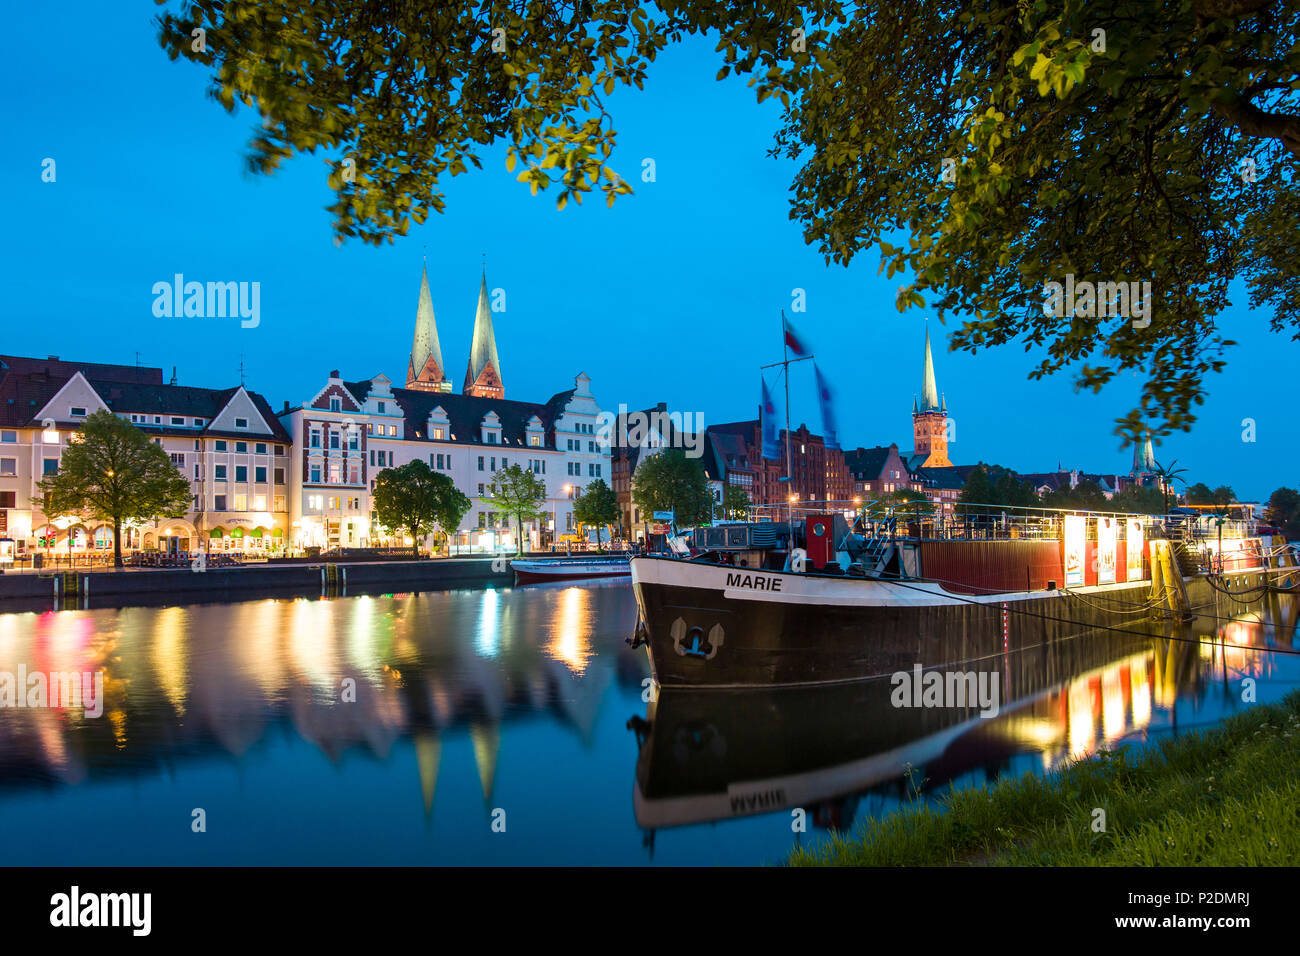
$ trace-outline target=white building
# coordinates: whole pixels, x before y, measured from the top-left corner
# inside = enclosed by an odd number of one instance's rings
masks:
[[[295,547],[368,547],[405,545],[405,540],[373,523],[370,494],[379,471],[420,459],[447,476],[474,502],[452,541],[457,550],[488,552],[516,547],[515,521],[485,498],[494,473],[512,464],[531,470],[547,487],[546,516],[526,523],[524,548],[540,548],[574,530],[572,500],[595,477],[610,482],[610,454],[596,439],[600,409],[584,373],[574,378],[574,387],[538,404],[506,399],[485,281],[481,282],[470,356],[462,395],[453,393],[444,369],[427,277],[422,275],[415,329],[405,388],[395,387],[386,375],[346,382],[336,369],[316,394],[279,415],[296,448],[289,468],[291,541]]]
[[[40,478],[57,470],[65,446],[87,416],[105,409],[135,424],[167,452],[179,471],[191,481],[192,506],[184,518],[133,522],[123,529],[123,550],[208,551],[260,554],[280,551],[288,531],[288,491],[289,437],[261,396],[240,386],[224,389],[196,388],[164,383],[162,369],[62,361],[56,356],[40,359],[0,355],[0,537],[13,539],[18,554],[38,551],[66,556],[113,550],[110,523],[71,515],[44,515],[35,504]]]

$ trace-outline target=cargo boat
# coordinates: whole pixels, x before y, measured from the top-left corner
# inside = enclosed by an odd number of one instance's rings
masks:
[[[634,557],[631,570],[640,619],[630,644],[646,647],[654,679],[660,687],[778,687],[860,680],[920,665],[926,668],[996,654],[1150,616],[1188,620],[1217,595],[1299,581],[1294,555],[1280,536],[1258,534],[1255,522],[1191,515],[1148,516],[961,504],[954,515],[938,517],[846,503],[820,503],[819,509],[769,509],[751,522],[694,529],[689,557]]]
[[[630,555],[609,555],[611,556],[548,558],[511,561],[510,565],[515,574],[516,584],[523,584],[553,581],[618,577],[630,576]]]

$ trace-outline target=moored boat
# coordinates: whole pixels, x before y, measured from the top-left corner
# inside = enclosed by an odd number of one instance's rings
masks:
[[[826,504],[819,512],[772,513],[766,520],[696,530],[690,559],[654,556],[634,558],[630,566],[641,619],[633,644],[646,646],[655,680],[662,687],[773,687],[853,681],[921,666],[943,667],[956,636],[961,659],[998,654],[1151,615],[1186,619],[1221,593],[1300,580],[1292,553],[1278,537],[1258,534],[1253,522],[962,505],[958,517],[937,519]]]
[[[630,575],[630,554],[597,556],[529,559],[514,560],[509,564],[515,573],[516,584],[522,584],[549,581],[626,577]]]

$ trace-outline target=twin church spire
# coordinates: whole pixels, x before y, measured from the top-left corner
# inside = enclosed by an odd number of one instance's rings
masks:
[[[452,385],[443,362],[426,270],[422,268],[422,273],[413,341],[405,387],[416,390],[452,392]],[[504,391],[486,283],[485,274],[481,281],[469,360],[462,392],[467,395],[503,399]]]

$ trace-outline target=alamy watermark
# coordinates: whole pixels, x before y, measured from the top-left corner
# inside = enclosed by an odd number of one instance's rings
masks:
[[[0,671],[0,708],[82,708],[86,717],[95,718],[102,716],[104,703],[103,688],[103,671],[59,672],[27,671],[26,665],[20,665],[18,672]]]
[[[1043,314],[1056,317],[1074,316],[1083,317],[1120,317],[1133,319],[1133,328],[1145,328],[1150,325],[1152,295],[1151,282],[1147,280],[1140,282],[1097,282],[1084,281],[1076,284],[1073,273],[1066,275],[1064,284],[1052,280],[1044,284]]]
[[[184,317],[205,318],[240,317],[242,328],[256,328],[260,322],[260,281],[212,282],[185,281],[183,274],[176,274],[171,282],[161,281],[154,283],[151,291],[154,296],[153,313],[158,318]]]
[[[705,437],[704,417],[702,412],[682,412],[657,409],[649,412],[639,411],[629,412],[626,404],[619,404],[617,414],[603,410],[597,417],[596,437],[601,450],[607,450],[614,446],[623,448],[644,447],[684,449],[688,458],[702,457]]]
[[[911,672],[901,671],[891,674],[891,705],[897,708],[923,707],[934,708],[958,708],[979,706],[981,718],[993,718],[999,713],[1000,677],[999,672],[945,671],[933,670],[925,673],[919,663],[914,665]]]

